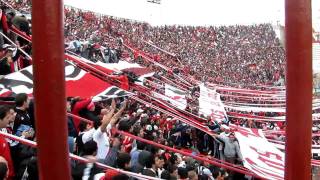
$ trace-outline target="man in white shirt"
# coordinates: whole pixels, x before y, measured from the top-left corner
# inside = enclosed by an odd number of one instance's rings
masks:
[[[109,138],[110,134],[110,130],[114,127],[121,115],[124,110],[125,110],[127,101],[126,103],[125,101],[119,111],[115,114],[114,115],[115,107],[115,101],[113,100],[112,102],[110,111],[104,115],[102,120],[101,123],[102,123],[98,129],[94,129],[93,127],[82,135],[83,144],[92,139],[97,143],[98,148],[96,158],[99,160],[104,160],[109,151],[110,145],[110,140]]]

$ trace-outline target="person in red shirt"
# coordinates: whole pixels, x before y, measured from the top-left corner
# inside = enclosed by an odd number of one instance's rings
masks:
[[[5,11],[7,11],[3,8],[1,8],[0,13],[0,25],[3,33],[7,35],[9,31],[9,26],[7,22],[7,17]]]
[[[85,99],[81,99],[78,97],[74,97],[76,98],[70,98],[71,100],[71,113],[75,115],[80,116],[79,112],[84,109],[87,108],[92,108],[92,100],[91,98]],[[77,130],[77,132],[79,132],[79,128],[80,120],[79,118],[73,118],[73,122],[75,127]],[[94,107],[94,104],[93,105]]]
[[[10,147],[8,143],[4,137],[2,136],[0,136],[0,156],[4,157],[7,162],[8,162],[9,174],[9,179],[12,179],[14,176],[14,172],[13,163],[11,157]],[[11,116],[10,113],[10,109],[6,106],[1,105],[0,108],[0,128],[6,128],[10,121]]]

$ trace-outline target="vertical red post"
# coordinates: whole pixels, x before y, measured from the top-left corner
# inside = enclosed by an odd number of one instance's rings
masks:
[[[287,180],[304,179],[311,179],[311,143],[312,111],[312,32],[311,9],[311,0],[286,0],[285,7],[286,17],[285,23],[286,35],[286,44],[287,72],[286,76],[287,84],[286,89],[287,97],[286,120],[287,124],[286,131],[286,141],[285,178]]]
[[[67,130],[65,92],[64,63],[63,55],[64,51],[63,18],[63,0],[32,0],[32,12],[33,54],[34,91],[35,103],[35,108],[37,136],[38,150],[40,179],[51,180],[68,180],[71,178],[70,174],[69,159],[67,145]]]

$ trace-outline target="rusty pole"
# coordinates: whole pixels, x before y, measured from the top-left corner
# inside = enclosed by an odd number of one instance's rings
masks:
[[[311,145],[312,109],[312,37],[311,4],[311,0],[286,0],[285,6],[286,18],[285,22],[286,36],[286,56],[287,60],[286,85],[287,104],[286,113],[286,120],[287,124],[286,129],[285,180],[306,179],[311,179]]]
[[[65,92],[64,54],[63,15],[63,0],[32,0],[32,10],[33,56],[34,90],[35,104],[36,126],[36,132],[38,147],[38,163],[40,179],[51,180],[70,180],[70,169],[67,145],[67,136],[66,109]]]

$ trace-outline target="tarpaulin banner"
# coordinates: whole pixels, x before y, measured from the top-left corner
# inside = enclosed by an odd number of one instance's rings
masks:
[[[170,98],[167,98],[167,99],[170,103],[182,110],[184,110],[186,109],[187,103],[185,91],[183,91],[168,84],[165,84],[165,95]]]
[[[258,175],[267,179],[277,180],[284,179],[284,171],[285,155],[271,143],[265,138],[261,129],[252,129],[240,127],[237,127],[237,131],[235,133],[237,139],[239,143],[241,152],[244,160],[244,166],[252,171]]]
[[[65,55],[68,57],[70,57],[78,60],[91,65],[99,70],[100,70],[108,74],[114,73],[117,72],[131,72],[138,76],[138,77],[143,76],[147,76],[147,75],[151,76],[155,73],[149,69],[145,67],[143,67],[136,63],[128,63],[130,62],[120,60],[118,63],[105,63],[100,61],[94,62],[91,61],[84,58],[68,54]]]
[[[227,117],[226,111],[225,110],[224,105],[221,100],[220,95],[220,94],[215,91],[217,90],[213,90],[208,88],[203,84],[201,84],[199,85],[200,89],[200,96],[198,100],[199,100],[199,112],[206,116],[210,116],[213,120],[220,121],[222,121],[226,119]]]
[[[79,96],[83,98],[87,98],[94,97],[94,101],[103,100],[111,97],[115,97],[131,95],[132,94],[119,88],[111,85],[85,71],[68,61],[65,61],[65,69],[66,91],[66,96]],[[9,96],[13,96],[19,93],[25,93],[32,96],[33,90],[33,78],[32,65],[17,72],[7,75],[0,80],[0,96],[4,97]]]

